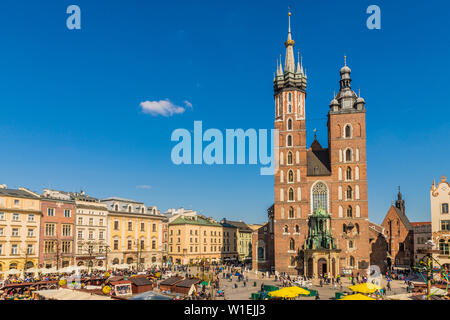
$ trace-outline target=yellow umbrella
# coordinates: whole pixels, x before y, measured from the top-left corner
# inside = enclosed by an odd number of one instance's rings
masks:
[[[371,283],[361,283],[361,284],[350,286],[349,289],[355,292],[364,293],[373,293],[378,290],[379,290],[383,289],[379,286]]]
[[[285,288],[278,290],[269,292],[268,295],[272,297],[287,298],[294,298],[298,296],[299,294],[292,291],[287,288]]]
[[[299,295],[309,295],[310,293],[309,291],[297,286],[291,286],[293,287],[289,287],[285,288],[288,289],[293,292],[298,294]]]
[[[347,295],[340,299],[338,300],[377,300],[375,299],[362,294],[358,293],[358,294],[351,295]]]

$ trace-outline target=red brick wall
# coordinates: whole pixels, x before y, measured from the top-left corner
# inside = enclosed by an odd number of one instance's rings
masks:
[[[308,233],[308,216],[311,212],[310,194],[312,185],[319,180],[327,184],[329,191],[329,211],[332,216],[331,226],[333,235],[337,244],[337,248],[342,250],[340,257],[340,263],[341,273],[344,268],[351,269],[355,272],[363,272],[358,268],[359,262],[365,262],[367,267],[370,263],[368,217],[367,190],[366,140],[365,131],[365,112],[329,115],[329,145],[331,168],[331,176],[307,177],[307,156],[305,120],[296,120],[293,114],[293,148],[286,147],[287,125],[288,114],[283,121],[275,121],[275,128],[280,130],[279,146],[284,158],[284,163],[275,176],[275,213],[274,230],[275,270],[296,275],[297,270],[289,267],[291,258],[296,256],[302,248]],[[353,158],[351,162],[345,163],[339,161],[339,148],[343,153],[348,147],[353,149]],[[359,233],[343,234],[343,224],[347,224],[359,225]],[[344,127],[348,123],[352,125],[353,131],[352,138],[343,138]],[[353,200],[345,201],[345,193],[347,186],[351,186],[353,190]],[[352,181],[344,182],[346,167],[351,167],[353,174]],[[291,186],[294,190],[295,202],[288,202],[288,190]],[[294,183],[288,183],[287,174],[290,168],[294,173]],[[294,206],[295,219],[288,219],[289,206]],[[287,165],[287,155],[290,150],[293,154],[293,165]],[[353,217],[346,218],[346,210],[349,205],[353,207]],[[291,237],[295,242],[295,251],[289,251],[289,245]],[[343,201],[338,199],[338,186],[342,186]],[[338,181],[338,167],[342,167],[342,181]],[[355,199],[355,185],[359,186],[359,200]],[[350,257],[355,258],[355,267],[349,268]],[[297,187],[301,187],[301,199],[297,199]],[[355,180],[356,165],[359,167],[359,179]],[[297,224],[300,228],[300,233],[294,235],[294,229]],[[296,163],[296,151],[300,153],[300,164]],[[360,206],[360,217],[356,217],[356,205]],[[284,171],[284,182],[280,182],[280,171]],[[343,207],[343,217],[339,217],[339,206]],[[283,234],[283,227],[288,225],[288,234]],[[300,182],[297,182],[297,169],[300,169]],[[356,161],[356,148],[359,148],[359,160]],[[284,201],[281,201],[280,194],[282,188],[284,193]],[[349,248],[349,240],[353,241],[353,248]],[[301,216],[298,217],[298,207],[301,207]],[[284,208],[284,218],[282,218],[282,208]]]
[[[399,217],[397,211],[394,206],[391,206],[387,213],[382,225],[385,229],[385,233],[390,250],[389,254],[392,264],[401,265],[411,265],[414,260],[414,239],[412,230],[408,230]],[[405,250],[401,252],[399,249],[401,242],[403,245]]]
[[[39,264],[44,264],[45,261],[51,261],[52,265],[56,267],[56,254],[44,254],[44,240],[59,240],[59,248],[60,252],[59,265],[61,269],[62,263],[62,259],[70,259],[70,264],[73,264],[73,256],[76,249],[74,245],[75,227],[75,222],[76,208],[74,203],[46,200],[45,199],[41,201],[42,218],[41,216],[40,231],[39,258]],[[72,254],[62,254],[61,241],[72,241]],[[55,236],[45,236],[45,223],[56,223],[55,232]],[[68,237],[62,237],[62,224],[72,224],[72,236]],[[65,208],[71,210],[71,218],[64,218],[64,212]],[[47,216],[48,208],[54,208],[55,212],[55,216]]]

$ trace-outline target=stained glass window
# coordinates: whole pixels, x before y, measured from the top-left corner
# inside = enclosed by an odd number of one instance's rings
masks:
[[[319,208],[321,208],[328,212],[327,204],[328,196],[328,189],[327,187],[324,183],[320,182],[314,185],[312,190],[313,204],[313,212],[314,212]]]

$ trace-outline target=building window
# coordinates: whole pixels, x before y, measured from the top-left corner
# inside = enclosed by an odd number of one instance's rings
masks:
[[[350,125],[346,125],[345,128],[345,138],[351,138],[352,134],[352,129]]]
[[[104,232],[103,231],[99,231],[99,239],[102,240],[104,239]]]
[[[28,233],[27,236],[30,237],[34,237],[34,229],[28,229]]]
[[[83,225],[83,217],[79,217],[78,219],[78,223],[79,225]]]
[[[140,248],[141,250],[145,250],[145,242],[146,241],[142,240],[140,242]]]
[[[44,253],[53,253],[55,252],[54,248],[55,250],[55,241],[51,240],[47,241],[44,241]]]
[[[47,211],[47,215],[50,216],[55,216],[55,209],[53,208],[48,208]]]
[[[15,199],[14,202],[15,207],[16,206],[19,205],[19,200]]]
[[[347,200],[351,200],[352,198],[352,189],[349,185],[346,192],[347,198]]]
[[[350,266],[353,267],[355,266],[355,258],[352,256],[350,256],[349,263],[350,261]]]
[[[448,203],[442,203],[441,206],[441,213],[444,214],[448,214],[449,212],[449,208]]]
[[[71,225],[65,224],[63,224],[62,227],[62,236],[67,237],[67,236],[71,236],[72,234],[72,230]]]
[[[13,213],[12,218],[13,221],[19,221],[19,214],[17,213]]]
[[[291,250],[295,250],[295,240],[291,238],[290,240],[289,249]]]
[[[0,255],[3,255],[3,244],[0,244]]]
[[[93,240],[94,238],[94,234],[92,230],[89,230],[88,238],[89,240]]]
[[[94,219],[93,218],[89,218],[89,225],[92,226],[93,226],[93,223]]]
[[[99,219],[99,226],[103,226],[103,219]]]
[[[119,240],[115,239],[113,243],[113,250],[119,250]]]
[[[132,240],[128,240],[127,243],[127,249],[130,250],[132,249]]]
[[[13,228],[12,231],[12,236],[14,237],[18,237],[19,235],[19,229],[17,228]]]
[[[67,209],[65,209],[64,212],[64,217],[66,218],[70,218],[71,216],[71,210]]]
[[[78,237],[77,235],[78,239],[83,239],[83,231],[81,230],[78,231]]]
[[[288,192],[288,200],[290,201],[294,201],[294,191],[291,187]]]
[[[350,248],[353,248],[353,242],[351,239],[348,244],[349,249]]]
[[[29,215],[28,216],[28,222],[34,222],[35,220],[34,216],[35,215],[31,214]]]
[[[55,236],[55,224],[45,224],[45,235],[48,236]]]
[[[287,126],[287,130],[292,130],[292,119],[288,119]]]
[[[352,207],[350,206],[348,206],[347,211],[347,216],[348,218],[352,218],[353,216]]]
[[[450,220],[444,220],[442,221],[441,222],[441,231],[450,231]]]
[[[145,231],[145,223],[142,222],[140,225],[140,231],[143,232]]]
[[[313,211],[314,213],[317,209],[321,208],[326,211],[328,211],[327,205],[328,197],[328,191],[327,187],[324,183],[320,182],[319,182],[314,185],[312,190],[313,202]]]
[[[293,136],[289,135],[287,137],[287,146],[290,147],[292,146],[292,137]]]
[[[11,255],[18,255],[18,245],[16,244],[12,244],[11,247]]]
[[[444,239],[441,239],[439,242],[439,246],[440,254],[445,255],[449,255],[450,253],[449,248],[449,244],[447,241],[446,243]]]
[[[288,182],[294,182],[294,175],[292,170],[291,169],[288,173]]]
[[[348,180],[352,180],[352,169],[349,167],[347,167],[346,174],[346,179]]]
[[[345,161],[347,162],[351,162],[352,160],[352,153],[351,149],[347,149],[345,152]]]
[[[289,219],[291,219],[295,218],[294,208],[292,207],[290,207],[289,210]]]
[[[152,232],[156,232],[156,225],[154,222],[152,225]]]
[[[286,224],[283,228],[283,233],[288,233],[288,227]]]
[[[298,225],[296,225],[295,228],[295,233],[300,233],[300,229]]]
[[[114,222],[114,230],[119,230],[119,222],[120,221],[116,220]]]
[[[4,212],[0,212],[0,220],[4,220],[5,219],[5,215]]]
[[[4,236],[4,228],[0,228],[0,236]]]
[[[132,231],[132,222],[130,222],[132,221],[128,222],[128,231]]]
[[[62,241],[62,253],[71,253],[72,251],[72,242],[70,241]]]
[[[156,248],[156,240],[152,240],[152,250],[155,250]]]

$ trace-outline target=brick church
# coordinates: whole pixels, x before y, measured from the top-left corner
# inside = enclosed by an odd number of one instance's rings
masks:
[[[289,26],[284,67],[279,61],[274,79],[275,119],[275,127],[279,132],[279,147],[278,151],[279,169],[275,176],[275,195],[274,204],[269,210],[269,222],[254,236],[253,265],[255,269],[315,277],[325,274],[332,275],[358,273],[364,274],[369,265],[369,240],[366,161],[365,101],[351,89],[351,70],[346,63],[340,70],[340,90],[328,106],[328,144],[326,148],[322,146],[315,134],[311,145],[307,147],[306,116],[307,78],[301,61],[295,61],[294,52],[295,43],[292,37],[289,12]]]

